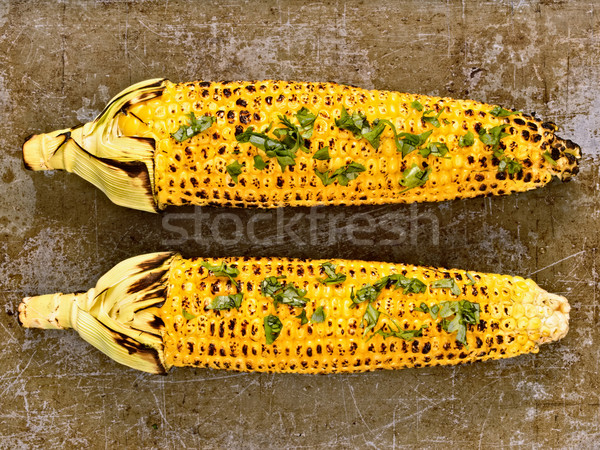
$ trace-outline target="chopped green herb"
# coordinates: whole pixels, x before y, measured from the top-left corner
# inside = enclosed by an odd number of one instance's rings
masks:
[[[498,172],[504,172],[506,171],[509,175],[513,175],[518,173],[522,171],[523,167],[521,163],[514,159],[504,156],[500,160],[498,167]]]
[[[431,155],[439,157],[443,157],[450,151],[445,143],[435,142],[431,142],[425,147],[419,149],[419,153],[425,158]]]
[[[545,151],[542,156],[543,156],[546,161],[555,166],[558,164],[557,161],[553,159],[549,151]]]
[[[457,332],[456,341],[467,346],[466,334],[467,330],[467,324],[475,325],[479,323],[480,317],[480,304],[474,303],[464,300],[461,301],[456,301],[440,303],[440,309],[439,316],[443,319],[442,324],[442,328],[449,333]],[[454,315],[453,319],[449,318]]]
[[[410,278],[406,277],[401,274],[393,274],[381,278],[375,282],[374,286],[379,292],[385,288],[393,288],[396,290],[402,288],[405,295],[411,293],[421,293],[426,291],[426,284],[417,278]]]
[[[325,146],[320,149],[313,155],[313,159],[318,160],[327,160],[331,159],[329,152],[329,146]]]
[[[228,173],[233,180],[237,185],[238,182],[238,177],[242,172],[242,168],[245,166],[241,164],[236,160],[234,162],[226,166],[226,169]]]
[[[335,119],[335,125],[339,128],[352,132],[355,138],[359,139],[363,138],[369,142],[375,149],[378,149],[380,144],[380,137],[389,121],[376,119],[371,126],[365,114],[359,111],[357,112],[353,112],[351,116],[343,106],[340,119]]]
[[[494,116],[499,117],[507,117],[511,115],[518,114],[522,113],[522,111],[513,111],[507,110],[499,106],[495,106],[489,113]]]
[[[316,169],[315,168],[315,173],[317,176],[321,181],[324,187],[332,184],[335,180],[336,179],[329,176],[329,171],[321,172]]]
[[[480,322],[480,307],[479,303],[474,303],[464,300],[458,301],[448,301],[435,305],[430,308],[424,303],[414,309],[417,311],[428,312],[435,321],[438,317],[442,318],[442,329],[450,334],[457,330],[456,340],[463,345],[468,346],[466,338],[467,324],[476,325]],[[450,319],[451,315],[455,317]]]
[[[288,117],[281,115],[279,117],[281,127],[273,129],[272,123],[262,132],[255,132],[254,127],[250,126],[243,132],[236,135],[236,140],[241,143],[249,143],[253,145],[264,152],[267,157],[276,159],[282,171],[285,171],[286,167],[295,165],[296,151],[301,150],[308,153],[307,143],[305,139],[311,138],[316,117],[307,109],[303,107],[297,112],[295,116],[300,125],[299,127],[291,122]],[[266,133],[272,133],[276,138],[271,137]]]
[[[235,294],[224,296],[218,296],[213,299],[211,303],[206,309],[213,310],[227,310],[235,308],[238,309],[240,308],[243,298],[244,293]]]
[[[480,141],[485,145],[489,145],[495,147],[499,146],[501,139],[510,135],[502,130],[508,125],[500,125],[487,130],[485,128],[481,128],[478,133]]]
[[[461,290],[456,282],[453,278],[446,278],[438,280],[431,283],[430,286],[431,289],[436,289],[441,288],[450,289],[453,295],[457,296],[461,294]]]
[[[466,277],[471,281],[465,285],[467,286],[471,286],[475,284],[476,282],[475,278],[468,272],[466,272]]]
[[[272,315],[269,315],[264,318],[264,327],[267,346],[268,345],[272,344],[279,336],[282,330],[282,323],[280,319],[276,316]]]
[[[445,108],[444,106],[439,112],[439,113],[429,116],[428,114],[435,113],[435,111],[433,110],[428,110],[423,113],[422,118],[423,121],[432,124],[434,127],[439,128],[441,124],[440,125],[439,119],[440,115],[444,112]]]
[[[410,106],[414,109],[415,109],[420,112],[423,111],[424,107],[423,106],[418,100],[414,100],[411,104]]]
[[[284,276],[274,277],[276,276],[271,276],[266,278],[262,281],[260,286],[261,292],[264,296],[269,297],[274,297],[276,293],[283,289],[283,284],[279,282],[280,279],[284,279]]]
[[[326,315],[326,314],[322,306],[320,306],[316,308],[311,317],[311,322],[314,323],[321,323],[325,321]]]
[[[402,339],[408,341],[412,341],[414,338],[423,336],[423,330],[427,328],[427,325],[422,325],[419,329],[407,330],[403,330],[399,327],[395,331],[390,325],[389,327],[390,331],[384,331],[385,326],[381,328],[375,332],[371,338],[376,335],[381,335],[385,340],[389,337],[394,337]]]
[[[374,127],[369,132],[363,133],[362,137],[370,143],[374,149],[378,149],[380,145],[380,139],[381,135],[385,129],[386,123],[377,119],[373,122]]]
[[[342,106],[341,118],[335,120],[335,124],[338,128],[346,130],[352,132],[357,139],[360,139],[364,133],[371,131],[371,127],[364,113],[360,112],[355,112],[351,115],[347,113],[349,112]]]
[[[369,303],[362,318],[360,322],[361,323],[360,327],[365,329],[362,336],[364,336],[371,330],[376,326],[379,319],[381,313],[376,309]]]
[[[306,290],[297,287],[290,283],[291,284],[286,284],[282,291],[277,293],[273,296],[274,306],[277,307],[280,303],[291,306],[296,307],[300,307],[304,308],[309,300],[308,298],[305,298]]]
[[[353,303],[352,307],[356,307],[356,305],[365,301],[372,302],[377,298],[381,291],[375,288],[370,284],[366,284],[355,292],[352,287],[350,297]]]
[[[401,152],[404,157],[416,150],[424,144],[432,133],[433,129],[428,131],[417,135],[409,133],[404,132],[397,134],[397,150]]]
[[[212,272],[214,276],[219,277],[225,277],[229,278],[232,283],[238,288],[237,282],[233,279],[239,275],[239,271],[237,268],[229,266],[223,262],[219,265],[213,265],[207,262],[202,262],[201,266]]]
[[[325,285],[336,284],[341,283],[345,281],[347,277],[344,273],[335,273],[336,266],[328,262],[325,262],[320,266],[324,271],[328,278],[317,278],[319,282]]]
[[[185,319],[188,320],[188,321],[193,319],[197,317],[196,316],[190,313],[184,308],[182,310],[182,314]]]
[[[424,170],[421,170],[417,164],[413,163],[412,167],[407,169],[403,173],[403,177],[398,183],[406,188],[401,193],[411,189],[425,184],[429,177],[431,171],[431,167]]]
[[[468,131],[465,135],[460,137],[459,139],[459,143],[458,143],[460,147],[468,147],[474,145],[475,140],[474,138],[474,134],[470,131]]]
[[[315,173],[322,182],[324,186],[330,185],[336,180],[340,186],[347,186],[350,181],[356,179],[360,173],[366,171],[366,168],[361,164],[355,162],[351,162],[345,166],[338,168],[329,175],[330,171],[322,172],[315,169]]]
[[[305,309],[302,309],[301,313],[294,317],[300,319],[301,323],[300,324],[301,326],[306,324],[307,322],[308,324],[308,320],[307,316],[306,311]]]
[[[195,114],[192,112],[187,115],[190,119],[189,125],[181,125],[176,132],[171,134],[172,137],[179,142],[182,142],[193,137],[194,136],[201,133],[209,128],[213,125],[216,120],[216,118],[212,116],[208,115],[201,116],[200,118],[196,118]]]
[[[312,136],[314,125],[317,115],[312,114],[306,107],[302,107],[295,115],[298,122],[299,122],[300,126],[299,130],[301,135],[305,139],[310,139]]]
[[[267,164],[264,160],[260,155],[255,155],[254,158],[254,168],[256,168],[258,170],[263,170],[266,168]]]

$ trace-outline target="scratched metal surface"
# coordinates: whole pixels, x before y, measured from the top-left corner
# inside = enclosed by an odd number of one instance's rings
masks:
[[[0,447],[133,448],[315,447],[320,448],[368,447],[593,448],[600,445],[598,276],[597,264],[599,202],[600,32],[597,8],[593,2],[514,1],[468,2],[231,2],[222,6],[208,2],[2,2],[0,13],[0,219]],[[112,96],[131,83],[160,75],[175,81],[270,78],[335,81],[368,87],[472,98],[534,112],[561,125],[562,135],[578,142],[585,151],[580,174],[573,182],[509,197],[406,206],[283,210],[263,212],[260,229],[249,230],[245,224],[257,211],[171,209],[163,217],[119,208],[78,177],[62,173],[34,173],[23,171],[19,147],[26,135],[61,128],[92,119]],[[456,367],[328,376],[245,374],[176,368],[166,377],[150,376],[117,365],[71,333],[22,330],[14,315],[22,295],[89,289],[101,274],[127,256],[173,248],[187,255],[265,255],[299,257],[346,257],[448,266],[530,276],[548,290],[566,295],[573,306],[570,333],[562,342],[544,347],[539,354],[509,360]]]

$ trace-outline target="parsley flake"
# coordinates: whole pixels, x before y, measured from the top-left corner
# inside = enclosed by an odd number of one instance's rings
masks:
[[[232,283],[237,287],[239,287],[237,283],[234,279],[239,275],[239,271],[237,268],[229,266],[223,262],[219,265],[213,265],[207,262],[202,262],[201,266],[208,270],[212,272],[215,277],[225,277],[229,278]]]
[[[324,271],[327,276],[326,278],[317,278],[318,281],[325,285],[337,284],[345,281],[347,277],[344,273],[335,273],[336,266],[328,262],[325,262],[320,266]]]
[[[324,146],[316,152],[314,153],[313,158],[313,159],[318,160],[327,160],[331,159],[329,152],[329,146]]]
[[[197,317],[189,312],[184,308],[182,310],[182,314],[185,319],[189,321]]]
[[[336,180],[340,186],[347,186],[350,181],[356,179],[360,173],[366,171],[366,167],[359,163],[353,162],[337,169],[330,174],[330,171],[321,172],[315,169],[315,173],[322,182],[325,187],[331,184]]]
[[[307,314],[305,309],[302,309],[301,313],[294,317],[300,319],[300,324],[301,326],[307,324],[308,322]]]
[[[515,114],[519,114],[523,112],[521,111],[515,111],[507,110],[499,106],[495,106],[491,111],[489,111],[490,114],[496,117],[507,117]]]
[[[321,306],[320,306],[316,308],[311,317],[311,322],[314,323],[321,323],[325,321],[326,315],[326,314],[323,307]]]
[[[180,143],[197,135],[201,133],[209,128],[215,123],[216,119],[215,117],[208,115],[201,116],[200,118],[196,118],[195,114],[192,112],[188,114],[190,121],[189,125],[181,125],[176,132],[171,134],[172,137]]]
[[[414,100],[410,105],[413,109],[415,109],[420,112],[423,111],[424,107],[423,106],[418,100]]]
[[[409,168],[404,171],[402,179],[398,183],[406,188],[399,193],[405,192],[413,188],[421,186],[425,184],[429,177],[431,171],[431,167],[424,170],[420,169],[416,163],[412,163],[414,164]]]
[[[549,151],[545,151],[542,155],[546,161],[555,166],[558,164],[556,160],[553,159]]]
[[[226,166],[226,171],[237,185],[238,181],[238,176],[242,173],[242,169],[244,166],[244,164],[240,164],[237,160],[234,160],[234,162]]]
[[[254,158],[254,168],[255,168],[262,171],[263,170],[267,167],[267,163],[264,160],[260,155],[255,155]]]
[[[244,293],[235,294],[224,296],[218,296],[213,299],[211,303],[206,309],[213,310],[229,310],[234,308],[239,309],[241,305],[243,298]]]
[[[452,294],[456,296],[460,295],[461,291],[456,281],[452,278],[445,278],[443,279],[437,280],[431,283],[430,286],[431,289],[440,289],[438,288],[446,289],[450,289]]]
[[[444,112],[445,108],[444,106],[439,112],[439,113],[430,116],[427,114],[435,113],[435,111],[433,110],[428,110],[424,112],[422,116],[422,120],[427,123],[429,123],[438,129],[441,125],[439,119],[440,115]]]
[[[470,131],[468,131],[465,135],[460,137],[459,140],[458,145],[461,147],[469,147],[473,145],[474,145],[475,140],[474,138],[474,134]]]
[[[279,336],[282,330],[283,326],[281,320],[277,316],[273,315],[269,315],[264,318],[264,327],[267,346],[268,345],[272,344]]]

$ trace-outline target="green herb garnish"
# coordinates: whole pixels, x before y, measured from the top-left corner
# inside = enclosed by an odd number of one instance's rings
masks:
[[[213,265],[207,262],[202,262],[201,266],[212,272],[214,276],[219,277],[225,277],[229,278],[232,283],[238,288],[237,282],[233,279],[239,275],[239,271],[237,268],[229,266],[223,262],[219,265]]]
[[[426,284],[417,278],[410,278],[406,277],[401,274],[393,274],[381,278],[374,283],[374,288],[380,291],[387,287],[392,288],[395,290],[402,288],[403,290],[403,294],[418,293],[422,293],[426,291]]]
[[[353,112],[351,116],[343,106],[340,119],[335,119],[335,125],[339,128],[352,132],[355,138],[359,139],[364,138],[376,149],[378,149],[380,144],[380,137],[383,132],[388,121],[385,121],[377,119],[371,125],[368,121],[365,114],[359,111],[357,112]]]
[[[376,326],[379,319],[381,313],[376,309],[369,303],[366,308],[365,312],[360,322],[361,323],[360,327],[365,329],[363,333],[363,337],[371,330]]]
[[[467,286],[471,286],[475,284],[476,282],[475,278],[468,272],[466,272],[466,277],[471,281],[465,285]]]
[[[307,109],[303,107],[295,114],[300,126],[294,125],[288,117],[281,115],[279,117],[281,127],[275,128],[271,124],[262,132],[255,132],[254,127],[250,126],[243,132],[236,135],[236,140],[241,143],[249,143],[263,151],[268,158],[275,158],[284,172],[286,167],[295,165],[296,151],[301,150],[308,153],[307,143],[305,140],[312,136],[313,128],[316,117]],[[272,133],[275,137],[271,137],[266,133]]]
[[[361,164],[353,162],[337,169],[330,175],[330,171],[321,172],[315,169],[315,173],[322,182],[325,187],[331,184],[336,180],[340,186],[347,186],[350,181],[356,179],[360,173],[366,171],[366,168]]]
[[[440,115],[444,112],[445,108],[444,106],[439,112],[439,113],[429,116],[428,114],[435,113],[435,111],[433,110],[428,110],[423,113],[422,118],[423,121],[429,123],[438,129],[441,125],[439,119]]]
[[[499,117],[507,117],[511,115],[518,114],[522,113],[522,111],[513,111],[507,110],[499,106],[495,106],[489,113],[494,116]]]
[[[403,132],[397,134],[397,138],[396,142],[397,150],[402,153],[403,157],[405,157],[409,154],[416,150],[424,144],[432,133],[433,129],[428,131],[417,135],[410,133]]]
[[[352,286],[350,297],[353,303],[352,307],[356,307],[358,304],[366,301],[371,302],[375,301],[380,293],[380,291],[375,288],[370,284],[366,284],[355,292]]]
[[[425,147],[419,149],[419,153],[426,158],[430,155],[439,157],[443,157],[450,151],[445,143],[437,142],[431,142]]]
[[[415,100],[409,105],[413,108],[420,112],[423,111],[424,107],[423,106],[418,100]]]
[[[302,107],[295,115],[297,120],[300,125],[299,129],[301,136],[305,139],[310,139],[312,136],[314,127],[314,123],[317,117],[317,115],[312,114],[306,107]]]
[[[413,188],[418,187],[425,184],[429,177],[431,171],[431,167],[424,170],[420,169],[416,163],[413,163],[412,167],[407,169],[403,173],[403,178],[399,182],[400,185],[405,187],[406,189],[402,190],[401,193],[409,190]]]
[[[492,146],[495,150],[499,146],[501,139],[511,134],[503,132],[507,125],[500,125],[487,130],[485,128],[481,128],[478,133],[480,141],[484,144]]]
[[[393,320],[392,322],[398,328],[394,329],[388,324],[389,331],[384,330],[385,326],[374,332],[374,333],[369,340],[376,335],[379,335],[386,339],[389,337],[394,337],[402,339],[408,341],[412,341],[414,338],[423,336],[423,330],[428,328],[426,325],[422,325],[419,329],[407,330],[402,330]]]
[[[290,283],[291,284],[286,284],[282,291],[277,293],[273,296],[274,306],[277,307],[280,303],[291,306],[296,307],[300,307],[304,308],[308,300],[305,296],[307,291],[299,288]]]
[[[213,125],[216,120],[216,118],[212,116],[208,115],[201,116],[200,118],[196,118],[195,114],[192,112],[187,115],[190,119],[189,125],[181,125],[176,132],[171,134],[172,137],[179,142],[182,142],[193,137],[194,136],[201,133],[209,128]]]
[[[255,155],[254,158],[254,168],[256,168],[258,170],[263,170],[266,168],[267,164],[264,160],[260,155]]]
[[[276,316],[272,315],[269,315],[264,318],[264,327],[267,346],[268,345],[272,344],[279,336],[282,330],[282,323],[280,319]]]
[[[260,286],[261,292],[264,296],[270,297],[274,297],[277,292],[283,289],[283,284],[278,281],[285,278],[284,276],[274,277],[276,276],[271,276],[266,278],[262,281]]]
[[[474,303],[464,300],[458,301],[448,301],[435,305],[429,308],[424,302],[414,310],[429,313],[433,319],[442,318],[442,329],[449,333],[457,332],[456,341],[468,347],[466,338],[467,324],[478,325],[480,318],[480,304]]]
[[[182,310],[182,314],[185,319],[188,320],[188,321],[193,319],[197,317],[196,316],[190,313],[184,308]]]
[[[311,317],[311,322],[314,323],[321,323],[325,321],[326,315],[326,314],[322,306],[320,306],[316,308]]]
[[[514,159],[504,156],[500,160],[498,167],[498,172],[502,172],[506,171],[509,175],[513,175],[522,171],[523,167],[521,163]]]
[[[308,324],[308,320],[307,316],[306,311],[305,309],[302,309],[301,313],[294,317],[300,319],[301,323],[300,324],[301,326],[306,324],[307,322]]]
[[[431,283],[430,286],[431,289],[436,289],[441,288],[450,289],[452,294],[456,296],[460,295],[461,291],[456,281],[452,278],[446,278],[438,280]]]
[[[241,164],[236,160],[234,162],[226,166],[226,168],[227,172],[236,184],[238,183],[238,177],[242,172],[242,168],[245,166]]]
[[[459,140],[458,145],[461,147],[468,147],[474,145],[475,140],[474,138],[474,134],[470,131],[468,131],[465,135],[460,137]]]
[[[329,154],[329,146],[324,146],[316,152],[314,153],[313,158],[313,159],[318,160],[327,160],[331,159],[331,158]]]
[[[206,309],[213,310],[227,310],[235,308],[238,309],[240,308],[243,298],[244,293],[238,293],[225,296],[218,296],[213,299],[211,303]]]
[[[558,164],[556,160],[553,159],[549,151],[545,151],[542,155],[546,161],[555,166]]]
[[[317,278],[318,281],[325,285],[336,284],[341,283],[345,281],[347,277],[344,273],[335,273],[336,266],[328,262],[325,262],[320,266],[324,271],[328,278]]]

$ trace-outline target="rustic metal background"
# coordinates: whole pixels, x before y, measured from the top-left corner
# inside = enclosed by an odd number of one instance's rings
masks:
[[[232,2],[2,2],[0,8],[0,223],[0,447],[130,448],[425,447],[533,448],[576,447],[596,448],[600,445],[598,276],[597,261],[599,204],[600,28],[596,3],[588,1],[408,1]],[[20,146],[27,134],[52,130],[92,119],[112,96],[132,83],[161,75],[174,81],[269,78],[334,81],[367,87],[471,98],[534,112],[562,126],[561,135],[579,143],[585,151],[580,174],[573,182],[507,197],[406,206],[294,209],[267,212],[251,237],[245,224],[257,211],[179,209],[160,216],[119,208],[79,177],[62,173],[31,173],[22,168]],[[530,276],[548,290],[566,295],[572,304],[571,331],[562,342],[543,347],[540,353],[510,360],[454,367],[326,376],[248,374],[176,368],[166,377],[152,376],[119,366],[69,332],[23,331],[16,322],[16,308],[23,295],[87,289],[112,265],[135,254],[173,248],[189,256],[260,255],[321,258],[342,257],[428,264]]]

